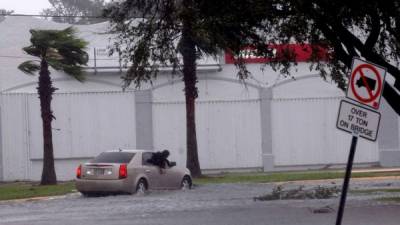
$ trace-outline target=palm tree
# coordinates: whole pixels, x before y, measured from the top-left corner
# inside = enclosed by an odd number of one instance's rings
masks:
[[[30,30],[31,36],[31,45],[23,48],[26,53],[39,58],[39,60],[31,60],[21,63],[18,68],[25,73],[32,75],[39,70],[39,77],[37,90],[39,95],[43,130],[43,148],[44,152],[43,161],[43,168],[41,180],[41,185],[49,185],[56,184],[57,180],[55,170],[52,137],[52,128],[51,121],[55,118],[51,109],[52,94],[58,89],[52,85],[52,81],[50,75],[49,66],[58,71],[63,71],[79,81],[84,81],[84,76],[81,65],[86,65],[88,58],[88,54],[83,50],[87,47],[87,42],[75,36],[75,30],[71,27],[61,30]]]

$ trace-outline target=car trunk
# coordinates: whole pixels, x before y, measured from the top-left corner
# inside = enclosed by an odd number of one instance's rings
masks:
[[[82,166],[82,175],[81,179],[102,180],[112,180],[119,179],[119,173],[120,165],[122,164],[116,163],[88,163],[83,165]]]
[[[99,180],[114,180],[127,177],[127,166],[136,153],[119,151],[120,152],[103,152],[88,163],[82,165],[81,171],[82,175],[81,174],[81,179]]]

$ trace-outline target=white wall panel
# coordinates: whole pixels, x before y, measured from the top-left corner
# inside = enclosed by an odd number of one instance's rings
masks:
[[[53,100],[52,107],[56,120],[53,121],[53,139],[55,158],[73,158],[92,157],[105,150],[123,148],[136,148],[135,127],[134,93],[92,93],[70,94],[56,94]],[[42,130],[39,108],[39,101],[33,94],[29,106],[30,113],[31,153],[32,159],[41,159],[43,154],[42,149],[43,142],[41,128]]]
[[[232,168],[248,168],[261,167],[261,136],[259,100],[250,100],[246,101],[220,102],[202,103],[198,104],[198,129],[199,147],[203,154],[200,154],[205,169]]]
[[[351,136],[347,133],[340,131],[336,128],[336,121],[339,105],[340,97],[335,98],[305,99],[275,99],[272,103],[272,120],[273,149],[276,166],[328,164],[341,164],[346,162],[350,145]],[[360,138],[357,147],[357,152],[355,158],[355,162],[362,163],[379,162],[379,153],[377,143],[367,141]]]
[[[201,80],[198,85],[199,89],[199,97],[196,104],[196,121],[199,158],[202,169],[247,168],[261,167],[261,146],[260,105],[258,93],[256,89],[250,88],[246,89],[243,85],[231,82],[214,80]],[[178,165],[184,166],[186,163],[186,129],[185,104],[183,100],[183,84],[180,82],[154,90],[153,94],[154,100],[153,117],[154,145],[157,150],[161,150],[165,148],[171,151],[171,159],[178,161]]]
[[[154,146],[155,150],[159,151],[164,149],[168,149],[171,153],[170,160],[177,162],[177,166],[182,167],[186,167],[186,129],[185,104],[175,104],[157,103],[153,105],[153,134]]]
[[[121,148],[132,149],[136,148],[135,107],[135,97],[133,92],[111,92],[107,93],[54,94],[52,106],[56,120],[53,121],[53,144],[56,161],[57,172],[61,171],[60,178],[65,179],[73,179],[73,171],[64,171],[57,163],[62,162],[66,169],[75,167],[77,160],[93,157],[102,151]],[[5,180],[40,178],[43,152],[42,121],[40,115],[39,99],[36,94],[8,94],[1,95],[2,143]]]
[[[2,133],[3,168],[4,180],[14,179],[15,180],[21,180],[28,179],[30,166],[29,159],[29,146],[28,135],[26,131],[28,126],[26,114],[27,104],[26,96],[24,95],[12,94],[14,95],[0,95],[0,102]]]

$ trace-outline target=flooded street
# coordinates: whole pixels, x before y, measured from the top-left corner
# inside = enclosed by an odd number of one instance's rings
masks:
[[[249,224],[259,224],[308,225],[313,224],[318,225],[331,224],[335,223],[338,198],[315,200],[288,200],[266,201],[254,201],[254,197],[260,196],[271,192],[276,185],[281,185],[286,189],[302,186],[309,188],[317,186],[340,186],[340,181],[293,182],[278,184],[218,184],[200,185],[191,190],[183,191],[153,191],[146,195],[123,195],[86,198],[77,193],[61,197],[56,197],[44,200],[28,201],[13,201],[0,203],[0,225],[39,225],[54,224],[67,225],[71,224],[106,225],[114,224],[118,225],[153,224],[173,225],[196,224],[238,225]],[[378,196],[354,194],[350,194],[346,207],[343,224],[358,225],[397,225],[400,218],[400,204],[381,202],[375,200]],[[356,190],[361,187],[366,188],[376,188],[399,187],[399,181],[393,180],[361,180],[352,182],[352,189]],[[322,213],[315,213],[315,209],[324,208],[331,208],[332,212]]]

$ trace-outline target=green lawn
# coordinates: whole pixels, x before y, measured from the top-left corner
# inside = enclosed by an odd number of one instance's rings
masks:
[[[28,183],[24,182],[17,182],[15,183],[8,183],[0,184],[0,200],[20,199],[27,198],[47,196],[51,196],[62,195],[73,192],[75,191],[74,182],[61,182],[57,185],[52,185],[40,186],[37,184]]]
[[[380,188],[378,189],[369,189],[355,190],[351,190],[351,193],[358,194],[364,194],[371,195],[379,193],[396,193],[397,196],[400,192],[400,189],[398,188]],[[396,197],[391,196],[393,197],[384,197],[378,198],[375,200],[386,202],[391,202],[400,203],[400,197]]]
[[[400,197],[385,197],[377,199],[378,201],[391,202],[400,203]]]
[[[396,188],[381,188],[377,189],[367,189],[355,190],[351,190],[352,193],[359,194],[372,194],[380,192],[391,193],[400,193],[400,189]]]
[[[215,175],[203,176],[203,177],[194,179],[195,184],[222,183],[259,183],[278,182],[289,181],[310,180],[331,179],[344,178],[344,172],[340,171],[309,171],[305,172],[285,172],[263,173],[230,173]],[[391,176],[400,176],[400,172],[357,172],[352,174],[352,178],[372,177]]]

